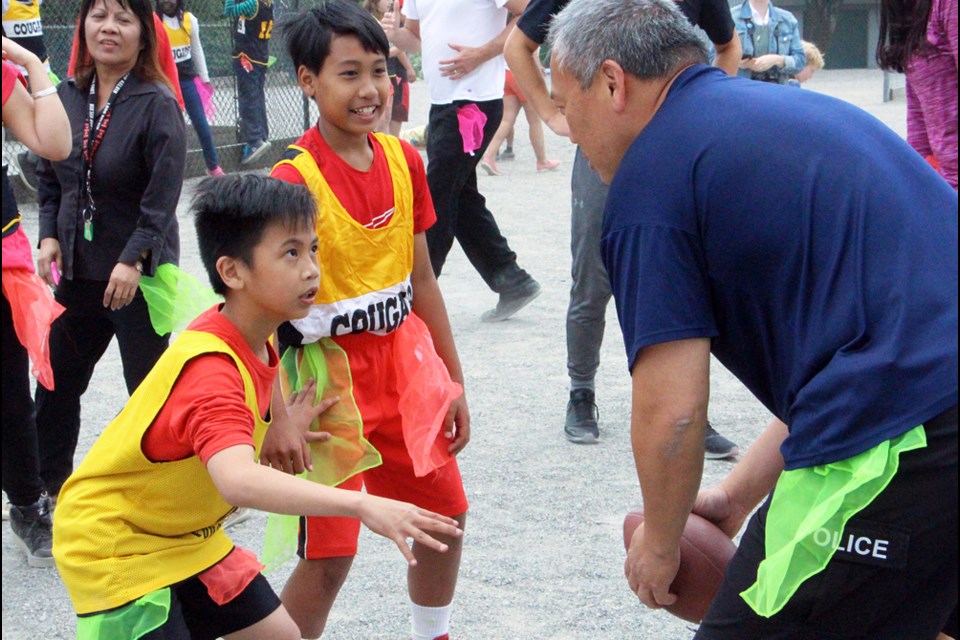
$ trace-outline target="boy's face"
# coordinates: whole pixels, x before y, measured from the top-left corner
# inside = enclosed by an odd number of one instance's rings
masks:
[[[267,226],[259,243],[254,247],[251,263],[247,265],[239,261],[238,272],[251,305],[262,318],[269,318],[279,323],[288,320],[306,317],[318,291],[320,274],[316,256],[318,241],[313,225],[292,229],[280,223],[274,223]]]
[[[304,93],[315,100],[320,114],[319,126],[325,138],[344,136],[350,137],[363,136],[375,130],[388,100],[390,85],[384,56],[364,49],[357,37],[350,35],[333,37],[329,54],[319,72],[315,74],[302,65],[298,71],[298,81]]]

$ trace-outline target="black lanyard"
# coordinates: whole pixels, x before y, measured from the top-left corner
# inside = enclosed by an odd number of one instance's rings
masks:
[[[96,76],[92,77],[88,98],[88,113],[84,126],[82,142],[82,159],[81,178],[84,182],[83,191],[86,197],[86,205],[83,209],[82,215],[83,221],[83,237],[90,242],[93,238],[93,219],[96,209],[92,193],[92,170],[94,157],[103,139],[111,118],[111,108],[127,79],[129,72],[119,80],[108,98],[99,118],[95,118],[97,97],[96,86]]]

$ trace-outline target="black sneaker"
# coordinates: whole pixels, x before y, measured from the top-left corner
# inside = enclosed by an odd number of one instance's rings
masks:
[[[705,442],[705,459],[723,459],[732,458],[738,455],[739,451],[738,445],[717,432],[708,421]]]
[[[496,308],[482,313],[481,320],[485,322],[498,322],[505,321],[541,294],[541,285],[529,275],[522,284],[508,291],[501,293]]]
[[[38,191],[38,179],[36,173],[37,163],[40,161],[38,157],[28,151],[24,151],[17,154],[17,162],[21,181],[27,189],[35,193]]]
[[[496,157],[497,161],[511,161],[515,159],[515,154],[512,147],[506,147],[502,153],[498,153]]]
[[[599,440],[598,420],[599,414],[595,401],[595,393],[589,389],[577,389],[570,392],[570,398],[567,405],[564,429],[565,436],[570,442],[580,444],[596,444]]]
[[[28,565],[32,567],[53,567],[55,563],[52,554],[52,522],[49,505],[49,499],[43,495],[35,504],[19,507],[11,504],[10,511],[10,525],[16,541],[26,553]]]

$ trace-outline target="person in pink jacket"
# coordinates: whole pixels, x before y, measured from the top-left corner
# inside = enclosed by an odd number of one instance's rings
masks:
[[[958,0],[919,0],[912,2],[901,0],[881,0],[880,34],[877,50],[877,61],[882,69],[906,73],[907,117],[907,141],[935,167],[953,188],[957,190],[958,150]]]

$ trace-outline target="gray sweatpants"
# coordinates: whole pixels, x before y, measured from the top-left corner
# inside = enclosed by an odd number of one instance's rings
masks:
[[[608,277],[600,256],[600,241],[603,211],[608,188],[590,168],[587,161],[578,148],[576,154],[571,181],[572,199],[571,231],[572,281],[566,326],[568,365],[568,372],[573,386],[591,384],[599,367],[599,354],[605,328],[606,307],[612,295]]]

